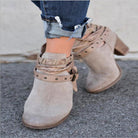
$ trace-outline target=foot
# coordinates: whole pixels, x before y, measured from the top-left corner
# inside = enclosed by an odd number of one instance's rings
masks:
[[[122,41],[117,41],[119,40],[116,34],[106,27],[89,24],[86,32],[83,38],[76,41],[73,48],[74,55],[77,59],[81,59],[87,64],[89,68],[89,72],[87,77],[86,86],[87,91],[93,93],[97,93],[105,90],[109,88],[119,81],[121,77],[121,71],[120,67],[116,64],[116,62],[114,58],[114,53],[115,49],[119,51],[120,50],[122,54],[122,55],[127,53],[128,51],[128,49]],[[121,50],[120,46],[125,47],[124,50],[121,51]],[[117,49],[115,48],[118,47]]]
[[[25,103],[23,117],[23,122],[25,126],[30,128],[37,129],[45,129],[54,127],[58,125],[64,121],[66,119],[70,112],[72,108],[73,87],[76,81],[73,76],[77,76],[77,72],[76,68],[73,67],[73,57],[71,56],[67,58],[65,54],[42,53],[41,53],[36,66],[34,70],[34,75],[35,77],[33,87],[31,92]]]

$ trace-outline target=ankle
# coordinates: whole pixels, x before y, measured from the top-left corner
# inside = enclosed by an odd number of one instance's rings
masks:
[[[74,38],[70,39],[67,37],[63,37],[59,38],[47,39],[47,45],[46,52],[53,53],[62,54],[66,54],[66,57],[69,57],[71,53],[73,45],[75,41],[75,39]]]

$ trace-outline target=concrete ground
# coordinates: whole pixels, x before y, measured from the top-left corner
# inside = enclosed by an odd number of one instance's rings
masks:
[[[25,101],[31,90],[33,82],[33,71],[34,63],[17,63],[1,64],[1,100],[1,138],[100,138],[98,137],[109,138],[113,137],[120,138],[138,138],[138,61],[118,61],[118,63],[121,67],[123,71],[123,75],[121,80],[116,85],[109,89],[99,94],[92,94],[88,93],[84,88],[86,76],[88,70],[85,64],[76,62],[79,70],[80,76],[78,82],[79,91],[76,93],[74,93],[74,105],[71,114],[65,122],[59,126],[55,128],[47,130],[32,130],[24,127],[21,121],[21,117],[23,112],[23,106]]]

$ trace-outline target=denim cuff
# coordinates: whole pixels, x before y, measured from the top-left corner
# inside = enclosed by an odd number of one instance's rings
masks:
[[[91,19],[87,18],[85,22],[81,25],[79,24],[74,26],[74,31],[65,30],[67,29],[63,27],[60,21],[60,19],[57,15],[55,18],[57,21],[58,22],[54,22],[44,21],[45,37],[48,38],[58,38],[63,37],[78,38],[82,38],[86,30],[86,25],[89,24],[87,23],[91,21]]]

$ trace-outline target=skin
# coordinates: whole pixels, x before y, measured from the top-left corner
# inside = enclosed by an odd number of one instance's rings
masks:
[[[53,53],[66,54],[66,57],[69,57],[71,53],[72,48],[75,41],[75,38],[70,39],[69,37],[59,37],[61,38],[57,38],[49,39],[47,38],[46,42],[47,40],[47,45],[46,52]]]

